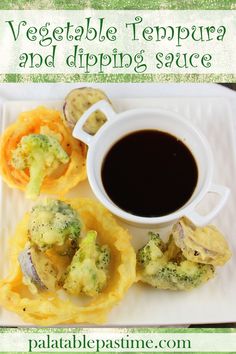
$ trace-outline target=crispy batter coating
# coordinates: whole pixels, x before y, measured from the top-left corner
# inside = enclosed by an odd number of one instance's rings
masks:
[[[174,239],[176,244],[182,251],[184,256],[189,260],[200,263],[206,264],[210,264],[216,266],[222,266],[229,260],[231,256],[231,252],[229,248],[228,244],[224,237],[220,232],[215,226],[210,225],[203,227],[197,227],[191,223],[188,219],[182,218],[175,224],[172,231]]]
[[[25,192],[26,187],[29,182],[29,170],[27,169],[22,170],[14,168],[12,162],[12,154],[21,140],[21,138],[30,134],[38,134],[47,127],[50,129],[50,132],[54,132],[60,140],[60,144],[69,157],[69,162],[44,179],[41,190],[43,193],[52,194],[64,195],[81,181],[86,178],[85,153],[82,143],[78,144],[78,141],[71,136],[71,132],[63,123],[60,112],[42,107],[38,107],[34,110],[21,113],[15,123],[11,124],[5,131],[1,137],[0,142],[0,173],[7,184],[12,188],[17,188]]]
[[[207,281],[214,276],[214,267],[211,265],[198,263],[187,260],[183,255],[180,249],[176,245],[171,235],[167,243],[165,243],[161,240],[158,234],[150,233],[151,238],[145,246],[138,251],[137,256],[137,272],[138,280],[159,289],[178,290],[190,290],[199,286]]]
[[[40,292],[34,296],[22,281],[23,275],[18,260],[18,255],[24,248],[28,238],[27,234],[29,218],[27,213],[17,227],[15,234],[11,241],[10,248],[10,271],[8,276],[0,282],[0,304],[7,309],[16,313],[26,322],[38,325],[47,326],[59,324],[86,323],[91,323],[98,324],[106,321],[107,315],[113,306],[115,305],[124,297],[125,293],[135,280],[136,256],[130,241],[130,237],[129,233],[118,225],[114,217],[103,207],[97,202],[90,199],[73,199],[65,201],[78,211],[87,230],[96,230],[98,234],[98,239],[99,243],[108,245],[111,253],[111,260],[108,283],[101,293],[84,304],[78,305],[69,298],[62,298],[61,294],[54,292]],[[66,261],[64,256],[57,256],[53,263],[58,267],[67,267]]]

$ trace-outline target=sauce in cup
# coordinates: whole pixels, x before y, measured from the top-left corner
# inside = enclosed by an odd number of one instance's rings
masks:
[[[88,109],[78,121],[73,131],[73,136],[88,145],[87,164],[87,170],[88,180],[94,194],[101,203],[111,212],[122,220],[135,226],[149,228],[160,228],[172,225],[183,216],[188,218],[194,225],[203,226],[210,223],[223,207],[227,200],[230,192],[227,187],[213,183],[213,155],[207,139],[188,119],[184,119],[178,113],[156,108],[138,108],[116,113],[109,103],[103,100],[98,102]],[[83,127],[89,116],[96,111],[104,112],[107,120],[94,136],[88,134]],[[203,215],[196,208],[209,192],[218,195],[217,203]]]
[[[134,132],[123,137],[114,144],[108,152],[104,159],[101,172],[103,185],[106,192],[111,200],[122,209],[132,214],[147,217],[157,217],[169,214],[181,208],[191,197],[197,184],[198,176],[198,171],[197,164],[194,157],[188,147],[178,138],[168,133],[157,130],[142,130]]]

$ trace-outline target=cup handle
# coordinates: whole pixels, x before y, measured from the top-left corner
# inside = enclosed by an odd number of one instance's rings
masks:
[[[215,185],[213,184],[210,189],[208,193],[213,193],[219,195],[219,199],[217,203],[213,209],[206,215],[201,215],[195,210],[192,211],[186,214],[186,217],[191,221],[197,226],[204,226],[210,223],[212,219],[216,216],[223,207],[225,204],[228,198],[230,193],[230,189],[224,186],[220,185]]]
[[[72,135],[89,146],[94,136],[89,134],[83,130],[83,126],[84,124],[91,114],[98,110],[104,113],[108,121],[109,120],[110,120],[116,116],[115,112],[107,101],[103,100],[101,100],[90,107],[80,118],[76,124],[73,130]]]

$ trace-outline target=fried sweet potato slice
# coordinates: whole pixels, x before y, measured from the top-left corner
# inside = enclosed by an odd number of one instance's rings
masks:
[[[229,248],[228,244],[226,240],[219,230],[214,226],[210,225],[203,227],[198,227],[196,226],[186,218],[181,218],[173,227],[172,233],[176,244],[182,251],[184,256],[190,261],[213,265],[214,266],[223,266],[231,257],[231,252]]]
[[[93,105],[101,100],[105,100],[111,104],[110,100],[105,93],[101,90],[96,88],[86,87],[74,89],[66,96],[63,109],[64,115],[64,121],[72,130],[77,122],[85,112],[87,110]],[[84,125],[84,130],[88,133],[92,135],[96,134],[99,129],[107,120],[104,114],[99,111],[95,111],[97,112],[93,112]]]

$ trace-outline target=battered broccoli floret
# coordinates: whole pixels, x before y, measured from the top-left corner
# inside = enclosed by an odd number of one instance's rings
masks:
[[[69,162],[69,158],[68,154],[64,151],[56,137],[50,135],[42,134],[30,134],[23,137],[17,147],[12,153],[12,158],[11,163],[14,168],[21,170],[29,169],[30,179],[26,189],[26,196],[31,199],[35,199],[39,195],[42,184],[45,177],[49,175],[58,168],[59,164],[65,164]]]
[[[205,282],[214,276],[214,268],[212,265],[196,263],[191,261],[186,260],[181,251],[175,244],[172,235],[166,244],[162,242],[159,236],[154,237],[152,233],[151,238],[145,246],[137,252],[138,276],[139,280],[149,284],[154,287],[162,289],[179,290],[189,290],[198,286]]]
[[[160,257],[165,250],[166,246],[157,233],[149,232],[148,234],[150,238],[149,242],[137,252],[137,260],[139,263],[144,265],[149,263],[150,261],[154,260],[158,257]]]
[[[100,293],[106,284],[108,276],[108,271],[110,260],[110,251],[107,245],[99,246],[96,242],[97,235],[96,231],[89,231],[85,237],[81,240],[80,245],[78,250],[74,256],[70,265],[67,271],[64,284],[64,288],[72,295],[78,295],[82,293],[88,296],[95,296]]]
[[[78,213],[68,204],[59,200],[49,199],[51,200],[46,200],[42,203],[33,207],[30,214],[29,227],[29,233],[30,239],[33,244],[37,245],[39,249],[44,250],[48,249],[54,246],[63,246],[68,239],[72,241],[77,245],[82,226]]]

